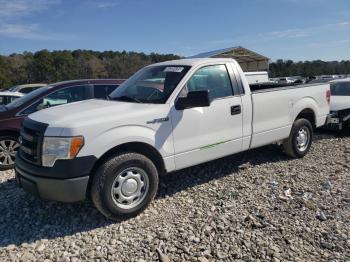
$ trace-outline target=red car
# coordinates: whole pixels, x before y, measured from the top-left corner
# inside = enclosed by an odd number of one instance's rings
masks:
[[[0,170],[5,170],[13,167],[14,163],[15,155],[19,147],[18,139],[22,121],[26,116],[39,110],[53,106],[56,106],[78,101],[96,98],[99,99],[106,99],[110,93],[120,85],[125,80],[113,79],[97,79],[95,80],[79,80],[60,82],[42,87],[18,99],[7,105],[0,105]]]

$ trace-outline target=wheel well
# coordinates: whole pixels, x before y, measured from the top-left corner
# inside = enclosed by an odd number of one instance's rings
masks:
[[[300,112],[296,118],[296,119],[300,119],[303,118],[309,120],[313,128],[316,129],[316,123],[315,114],[313,110],[308,108],[309,109],[305,109]]]
[[[0,136],[10,136],[19,137],[19,133],[18,131],[10,130],[1,130],[0,132]]]
[[[88,197],[90,196],[91,188],[92,178],[98,167],[107,159],[113,155],[122,152],[132,152],[141,154],[147,156],[155,165],[159,174],[165,173],[166,171],[164,162],[162,157],[158,151],[152,146],[148,144],[140,142],[131,142],[129,143],[121,144],[111,149],[102,155],[97,161],[91,171],[87,189],[86,196]]]
[[[150,159],[155,165],[159,173],[160,174],[166,171],[165,166],[165,165],[162,157],[158,151],[152,146],[148,144],[140,142],[129,142],[131,143],[127,143],[119,145],[111,149],[102,155],[95,164],[93,168],[91,173],[93,174],[100,165],[102,163],[108,158],[118,153],[123,152],[131,152],[138,153],[144,155]]]

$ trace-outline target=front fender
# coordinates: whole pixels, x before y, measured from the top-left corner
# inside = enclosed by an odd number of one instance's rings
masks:
[[[157,149],[162,156],[164,158],[168,156],[173,155],[173,146],[171,133],[158,129],[159,130],[154,130],[148,127],[142,126],[132,125],[134,126],[122,126],[107,130],[97,136],[90,139],[86,137],[85,145],[80,152],[78,156],[90,155],[94,155],[98,158],[102,156],[103,154],[116,146],[131,142],[138,142],[145,143],[152,146]]]

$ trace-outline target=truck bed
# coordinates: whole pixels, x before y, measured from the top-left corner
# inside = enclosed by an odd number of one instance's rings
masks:
[[[251,93],[253,108],[253,138],[251,143],[251,147],[257,147],[271,143],[271,137],[278,141],[288,137],[293,123],[298,114],[305,108],[312,110],[315,114],[315,127],[319,127],[325,123],[326,118],[329,113],[329,106],[327,105],[326,94],[329,89],[329,84],[323,84],[289,85],[263,85],[264,88],[257,89]]]
[[[318,86],[326,84],[327,83],[311,84],[291,84],[275,83],[271,83],[267,82],[269,83],[264,83],[250,84],[250,89],[252,93],[266,92],[271,91],[276,91],[290,89],[302,88],[307,87],[314,86]]]

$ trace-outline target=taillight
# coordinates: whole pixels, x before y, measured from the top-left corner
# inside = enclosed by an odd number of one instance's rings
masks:
[[[326,95],[326,99],[328,104],[330,104],[331,96],[331,91],[329,90],[327,90]]]

